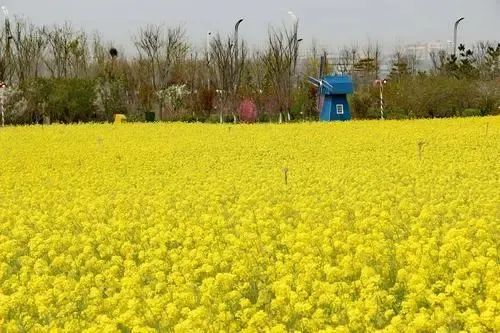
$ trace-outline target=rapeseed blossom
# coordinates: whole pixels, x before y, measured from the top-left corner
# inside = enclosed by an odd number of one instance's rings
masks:
[[[143,124],[18,127],[0,129],[0,332],[36,331],[87,332],[423,332],[500,332],[500,259],[498,250],[500,237],[500,117],[473,119],[260,125]]]

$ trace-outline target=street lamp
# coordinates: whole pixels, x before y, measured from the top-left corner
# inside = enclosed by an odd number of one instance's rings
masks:
[[[452,54],[453,42],[452,40],[447,40],[446,43],[446,49],[447,53],[448,53]]]
[[[453,56],[456,56],[457,44],[457,37],[458,27],[459,23],[465,19],[466,18],[462,17],[455,22],[454,27],[454,35],[453,52]]]
[[[208,31],[206,37],[206,45],[207,59],[209,65],[210,63],[210,40],[212,33],[211,31]]]
[[[298,18],[292,11],[288,11],[289,16],[292,18],[294,26],[293,25],[294,33],[294,42],[295,50],[294,50],[297,54],[298,50],[298,44],[304,39],[298,39]]]
[[[8,9],[4,6],[2,6],[0,7],[5,17],[5,28],[7,36],[7,47],[11,46],[10,45],[9,41],[13,39],[13,38],[12,34],[11,34],[9,18],[9,13]]]
[[[295,35],[295,44],[297,45],[299,41],[298,38],[297,34],[298,32],[298,18],[292,11],[288,11],[289,16],[292,18],[293,24],[294,25],[293,27]]]
[[[293,78],[294,78],[297,66],[298,58],[299,43],[303,41],[303,38],[299,39],[298,36],[298,17],[292,11],[288,11],[288,15],[292,18],[293,24],[293,28],[292,28],[294,40],[293,48],[293,52],[292,56],[293,56],[292,70],[290,74],[290,80],[293,85]],[[288,110],[287,113],[287,118],[289,122],[291,119],[290,110]]]
[[[298,20],[298,17],[291,11],[288,11],[288,13],[294,22],[295,24]]]
[[[210,40],[212,33],[211,31],[208,31],[206,37],[206,45],[207,63],[207,71],[208,75],[207,76],[207,89],[210,89],[210,60],[211,62],[210,55]]]
[[[235,49],[237,50],[238,46],[238,33],[240,24],[245,20],[242,18],[240,18],[236,23],[235,25],[234,34]]]
[[[4,6],[2,6],[0,7],[2,11],[2,12],[5,17],[5,21],[6,29],[8,29],[9,30],[5,32],[8,34],[8,38],[10,39],[13,37],[11,36],[10,35],[9,18],[9,13],[8,9]]]
[[[238,51],[239,53],[239,47],[238,42],[239,44],[238,37],[238,33],[240,24],[245,20],[241,18],[236,22],[234,30],[234,65],[235,73],[238,77],[239,75],[239,66],[240,68],[238,61],[239,56]],[[238,87],[236,82],[234,82],[233,91],[233,99],[235,95],[236,96],[237,91],[237,87]],[[236,118],[235,116],[234,121],[236,124]]]
[[[2,6],[0,7],[5,17],[5,19],[8,19],[9,14],[8,9],[4,6]]]
[[[235,60],[235,64],[237,70],[238,68],[238,36],[239,28],[240,24],[245,20],[242,18],[241,18],[236,22],[234,32],[234,40]]]

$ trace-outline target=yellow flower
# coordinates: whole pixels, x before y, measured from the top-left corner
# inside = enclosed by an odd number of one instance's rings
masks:
[[[489,118],[374,122],[360,121],[339,124],[309,123],[279,125],[244,125],[218,126],[195,124],[128,124],[118,127],[99,124],[40,127],[11,127],[0,129],[0,331],[73,332],[325,332],[500,331],[498,300],[500,293],[500,269],[498,265],[498,177],[500,165],[495,157],[500,149],[500,117]],[[479,133],[488,122],[488,137]],[[419,153],[418,144],[425,140],[425,149]]]

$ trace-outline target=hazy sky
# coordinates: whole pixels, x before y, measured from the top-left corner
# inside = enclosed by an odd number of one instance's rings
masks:
[[[386,52],[395,46],[423,41],[448,40],[452,39],[452,25],[455,19],[463,15],[467,18],[460,26],[460,41],[500,40],[500,0],[317,0],[313,1],[297,0],[144,0],[0,0],[0,3],[8,8],[11,15],[24,16],[39,24],[51,24],[69,21],[76,27],[90,32],[99,30],[106,40],[113,40],[126,49],[131,49],[130,37],[135,34],[139,26],[151,23],[180,24],[184,26],[192,43],[203,47],[207,30],[231,33],[236,20],[241,17],[246,18],[239,29],[241,34],[253,47],[264,44],[268,27],[274,25],[291,24],[292,20],[286,12],[293,11],[300,19],[300,34],[307,46],[311,45],[313,37],[319,44],[334,48],[355,43],[363,44],[370,40],[382,42]]]

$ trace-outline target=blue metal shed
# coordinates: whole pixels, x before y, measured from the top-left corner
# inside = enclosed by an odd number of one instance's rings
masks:
[[[325,76],[320,82],[320,90],[322,101],[320,120],[325,121],[346,121],[352,119],[349,104],[347,99],[347,95],[353,93],[353,81],[349,76],[343,75],[333,75],[329,76]]]

